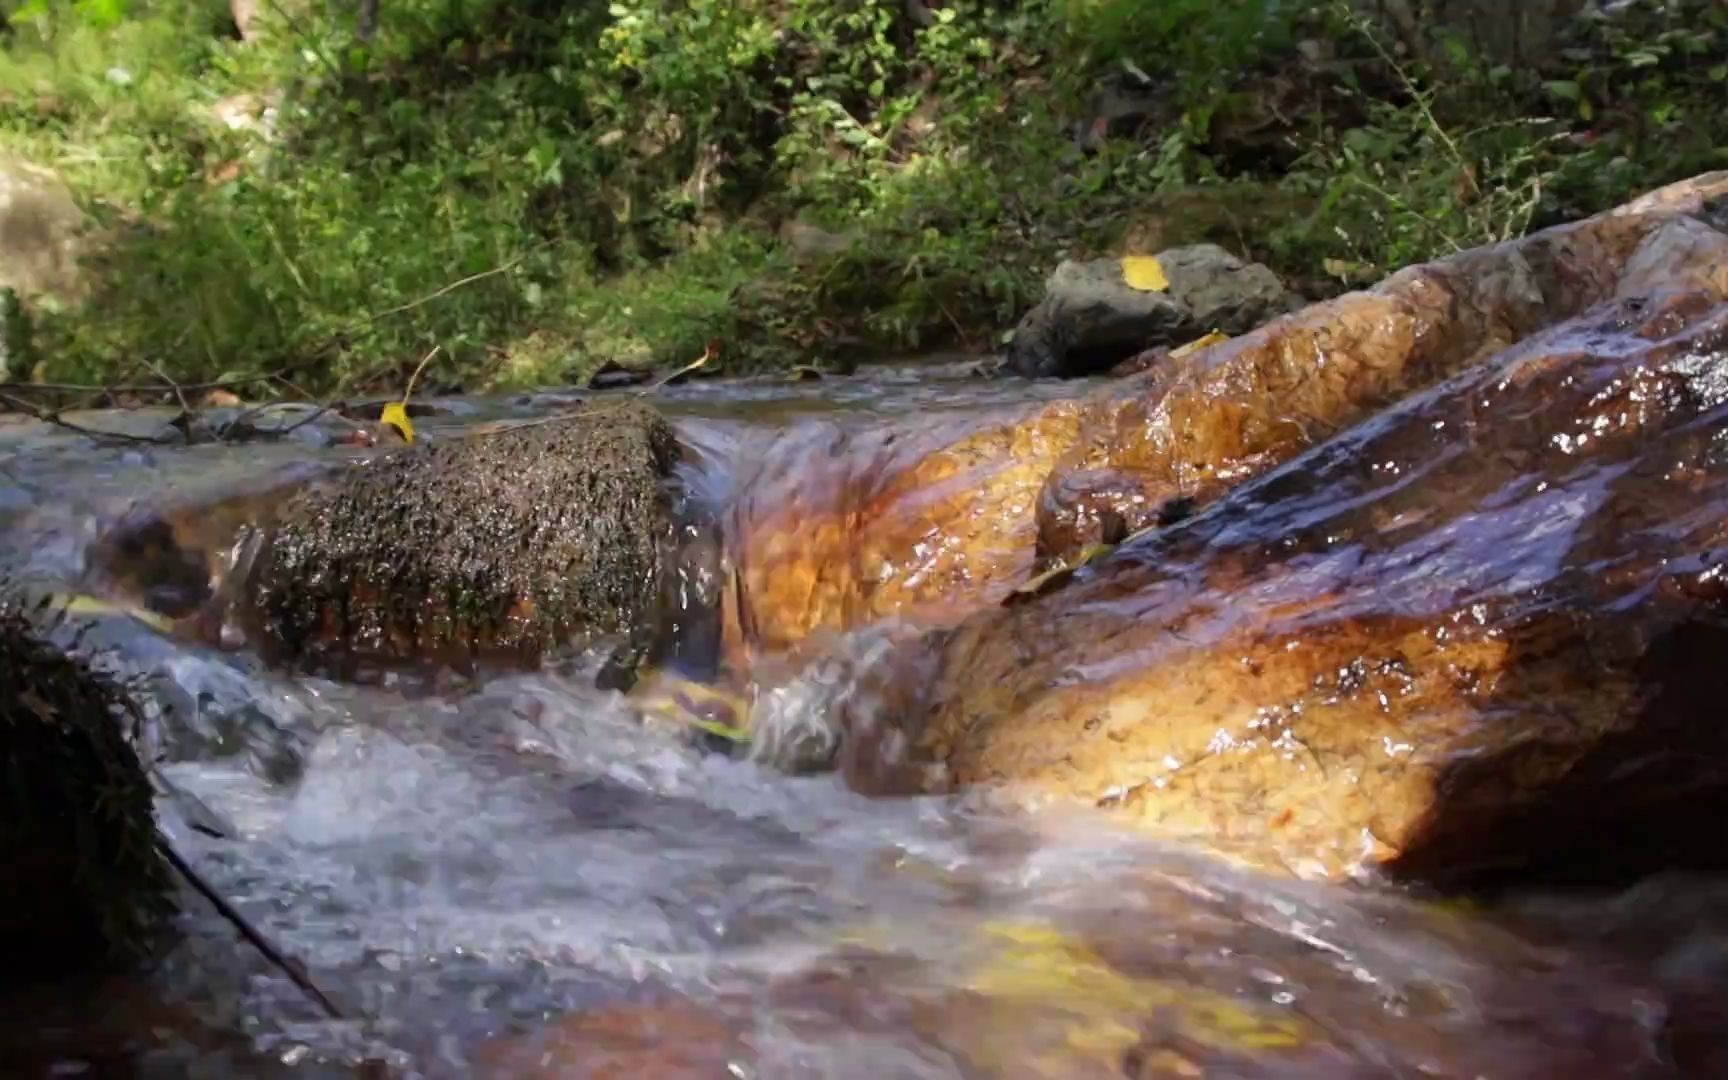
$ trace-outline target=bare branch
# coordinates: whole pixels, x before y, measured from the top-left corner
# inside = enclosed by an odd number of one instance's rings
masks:
[[[0,391],[0,404],[54,426],[98,440],[105,439],[124,443],[154,445],[171,445],[179,441],[149,436],[140,436],[118,431],[105,431],[86,428],[63,419],[55,412],[38,408],[32,403]]]
[[[286,974],[295,985],[321,1008],[331,1020],[344,1020],[345,1016],[329,997],[313,982],[303,965],[285,954],[271,942],[189,864],[164,837],[158,835],[157,846],[166,859],[218,912],[229,923],[273,965]]]
[[[14,392],[85,393],[115,394],[126,393],[166,393],[174,386],[173,380],[163,377],[169,386],[157,384],[117,384],[113,385],[66,383],[16,383],[7,385],[6,390]],[[178,384],[181,391],[195,391],[249,385],[280,379],[289,369],[284,368],[258,375],[238,376],[203,382]]]

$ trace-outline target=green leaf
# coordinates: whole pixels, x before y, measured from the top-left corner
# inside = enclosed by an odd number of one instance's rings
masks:
[[[1576,81],[1566,80],[1552,80],[1543,84],[1549,93],[1558,98],[1569,101],[1577,101],[1581,98],[1582,92],[1580,85]]]

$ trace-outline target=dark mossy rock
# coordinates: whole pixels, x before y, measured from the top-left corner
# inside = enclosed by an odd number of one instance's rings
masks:
[[[41,638],[13,599],[0,598],[0,862],[8,882],[0,891],[0,982],[138,958],[147,952],[172,906],[171,875],[158,849],[151,788],[125,730],[137,713],[121,686]]]
[[[267,660],[351,676],[381,667],[442,666],[468,669],[481,662],[530,667],[556,646],[619,636],[636,656],[651,630],[674,529],[669,474],[681,454],[672,429],[654,409],[634,402],[586,408],[570,416],[408,450],[341,473],[292,497],[266,529],[247,581],[240,617]]]

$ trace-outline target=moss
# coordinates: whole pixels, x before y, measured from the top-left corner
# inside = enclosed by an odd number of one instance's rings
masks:
[[[147,952],[171,907],[170,873],[158,850],[150,784],[129,742],[124,725],[138,714],[124,691],[110,679],[40,638],[15,599],[0,597],[0,865],[5,865],[8,884],[0,893],[0,944],[6,958],[4,978],[135,959]]]
[[[671,497],[666,481],[679,450],[671,429],[655,410],[632,403],[586,409],[569,418],[409,450],[359,468],[293,498],[266,537],[250,581],[248,611],[264,653],[274,660],[352,675],[369,665],[401,666],[427,661],[465,668],[482,659],[532,665],[554,646],[612,635],[641,639],[655,609],[671,527]]]

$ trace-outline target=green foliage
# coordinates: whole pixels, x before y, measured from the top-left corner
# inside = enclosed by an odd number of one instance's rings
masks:
[[[1721,162],[1726,14],[1709,0],[1636,0],[1612,17],[1582,21],[1549,67],[1514,72],[1483,63],[1440,34],[1424,57],[1399,56],[1345,5],[1276,0],[924,0],[620,0],[574,4],[488,0],[384,0],[379,33],[361,43],[352,4],[269,4],[260,42],[234,41],[224,0],[86,0],[72,4],[10,3],[8,46],[0,56],[0,148],[55,166],[85,195],[105,237],[89,303],[68,312],[34,300],[35,346],[56,378],[111,379],[146,359],[186,377],[280,369],[317,391],[392,382],[435,344],[444,349],[435,381],[478,387],[580,378],[603,362],[685,363],[718,336],[734,368],[803,360],[845,340],[876,350],[988,344],[1030,302],[1055,259],[1108,246],[1130,218],[1182,203],[1196,189],[1275,183],[1316,212],[1234,240],[1314,288],[1338,287],[1402,264],[1601,207],[1634,190]],[[789,224],[839,237],[816,252],[795,251],[778,237]],[[1295,53],[1300,40],[1335,43],[1338,63],[1314,65]]]
[[[1548,206],[1550,218],[1616,202],[1655,180],[1670,179],[1728,166],[1728,18],[1728,6],[1708,0],[1632,0],[1609,17],[1592,10],[1570,28],[1560,53],[1564,77],[1543,80],[1544,104],[1569,122],[1576,133],[1570,155],[1557,168],[1555,198]]]
[[[1271,237],[1274,247],[1298,248],[1307,259],[1318,255],[1324,272],[1347,284],[1373,280],[1398,267],[1521,235],[1535,217],[1552,174],[1552,161],[1543,153],[1544,143],[1557,135],[1558,127],[1551,119],[1517,117],[1464,127],[1451,119],[1468,113],[1461,102],[1491,102],[1506,93],[1507,70],[1479,66],[1468,53],[1454,48],[1446,78],[1431,74],[1426,66],[1397,60],[1367,19],[1345,10],[1338,17],[1392,80],[1394,95],[1363,87],[1352,74],[1343,81],[1360,110],[1361,123],[1339,131],[1323,116],[1306,142],[1307,149],[1286,178],[1285,185],[1318,199],[1314,217],[1290,222]],[[1490,108],[1477,115],[1507,116],[1507,110]]]
[[[1330,14],[1377,84],[1347,73],[1339,83],[1351,107],[1316,113],[1298,140],[1304,152],[1283,180],[1286,187],[1318,201],[1315,215],[1290,222],[1269,237],[1273,261],[1326,292],[1320,269],[1334,288],[1373,280],[1398,267],[1515,236],[1535,227],[1590,214],[1650,187],[1728,164],[1728,118],[1720,106],[1728,97],[1728,10],[1710,0],[1632,0],[1610,16],[1596,11],[1575,23],[1551,68],[1516,70],[1480,61],[1460,38],[1436,31],[1428,56],[1399,60],[1377,28],[1339,2]]]

